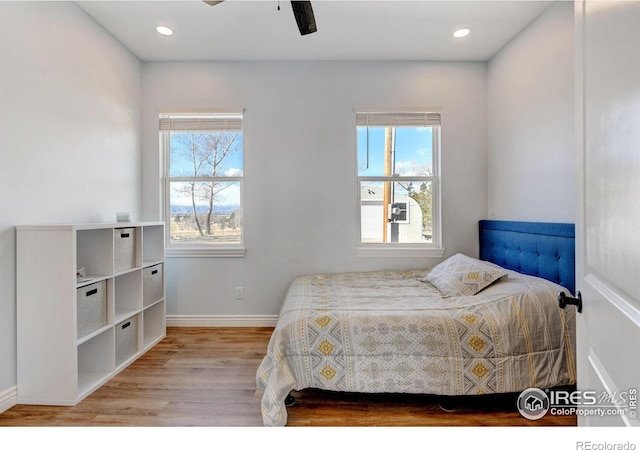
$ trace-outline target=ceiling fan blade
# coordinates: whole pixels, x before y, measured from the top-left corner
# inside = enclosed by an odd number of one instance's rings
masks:
[[[292,6],[297,25],[301,34],[304,35],[316,32],[317,30],[315,19],[311,3],[311,1],[291,1]]]
[[[293,11],[296,22],[301,35],[305,35],[316,32],[317,30],[313,9],[310,1],[291,1]],[[225,0],[201,0],[212,7],[222,2]]]

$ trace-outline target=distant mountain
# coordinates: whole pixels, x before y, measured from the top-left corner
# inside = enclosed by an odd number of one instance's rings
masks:
[[[240,209],[240,205],[214,205],[213,214],[229,214]],[[193,208],[189,206],[177,205],[171,205],[170,208],[171,215],[189,215],[193,214]],[[207,206],[198,206],[197,209],[198,214],[207,212]]]

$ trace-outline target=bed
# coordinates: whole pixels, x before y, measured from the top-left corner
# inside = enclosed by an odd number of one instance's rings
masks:
[[[293,280],[284,298],[277,323],[256,376],[257,388],[264,390],[261,406],[264,426],[285,426],[287,421],[286,399],[291,391],[309,388],[345,392],[376,393],[413,393],[452,396],[480,395],[521,392],[529,387],[548,388],[575,384],[575,308],[558,306],[558,292],[571,296],[574,289],[574,229],[572,224],[483,220],[479,222],[479,258],[458,253],[431,268],[328,274],[301,276]]]

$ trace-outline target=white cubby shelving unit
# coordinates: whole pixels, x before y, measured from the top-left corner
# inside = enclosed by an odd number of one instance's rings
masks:
[[[166,313],[164,271],[164,224],[160,222],[124,222],[116,223],[20,226],[16,228],[17,258],[17,403],[25,404],[73,406],[93,392],[166,336]]]

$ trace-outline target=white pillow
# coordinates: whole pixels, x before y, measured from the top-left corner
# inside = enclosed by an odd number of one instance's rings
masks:
[[[507,276],[507,272],[499,266],[489,262],[479,260],[459,253],[442,262],[431,269],[421,280],[429,283],[436,287],[445,297],[458,296],[470,296],[474,295],[501,278]]]

